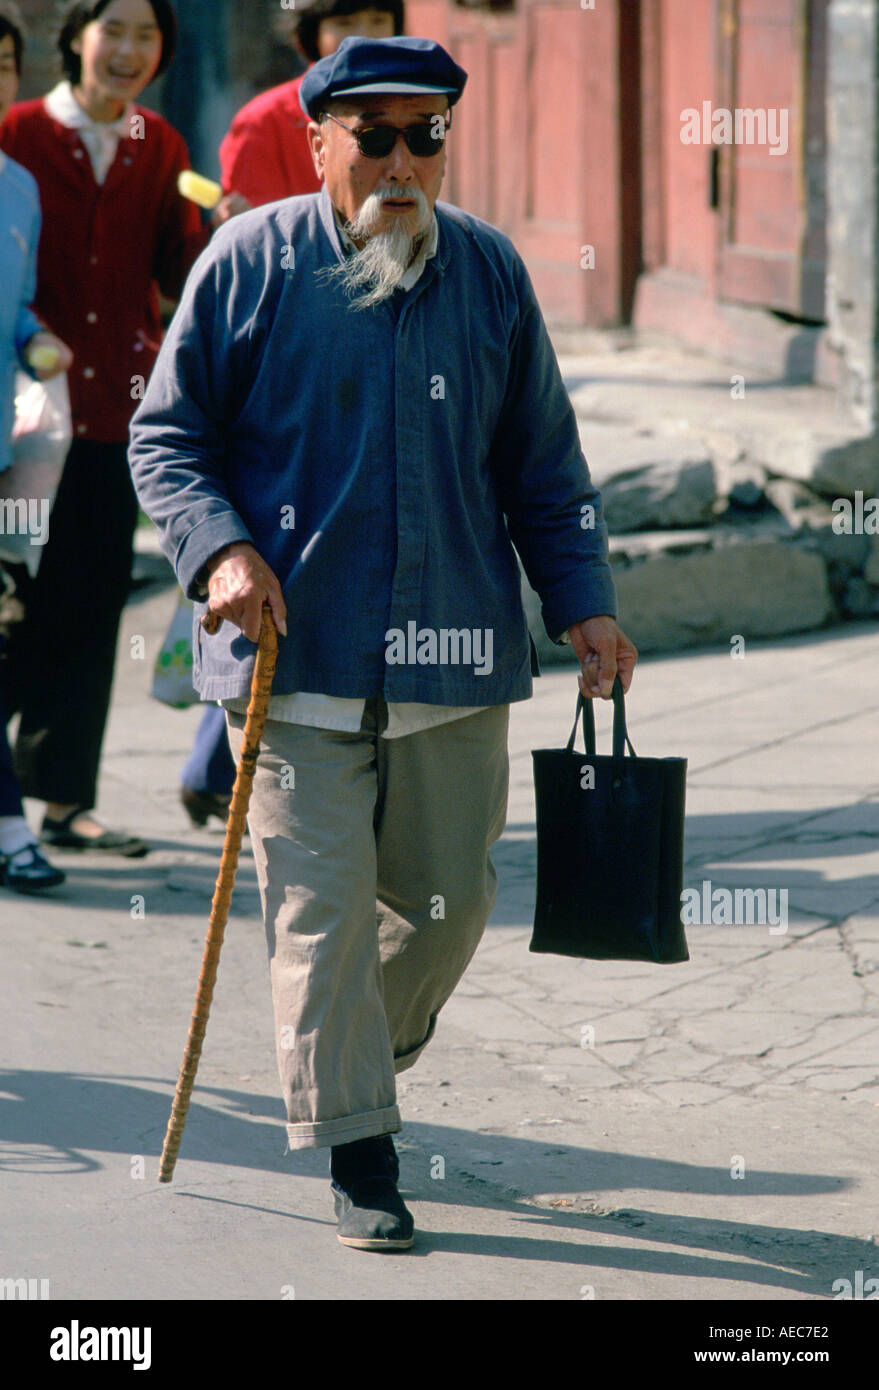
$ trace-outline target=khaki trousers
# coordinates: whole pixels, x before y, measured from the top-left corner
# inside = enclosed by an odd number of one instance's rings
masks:
[[[351,733],[267,720],[258,758],[248,818],[266,929],[275,1019],[277,1053],[290,1148],[325,1147],[401,1130],[394,1075],[413,1065],[434,1034],[437,1018],[475,953],[496,898],[497,876],[488,852],[506,823],[509,776],[507,703],[390,741],[379,736],[388,723],[384,699],[367,699],[360,732]],[[237,762],[243,740],[244,717],[227,711],[230,744]]]

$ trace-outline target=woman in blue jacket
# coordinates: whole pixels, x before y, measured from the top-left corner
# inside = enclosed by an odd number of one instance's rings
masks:
[[[0,152],[0,284],[4,285],[0,302],[0,497],[4,496],[3,473],[11,463],[11,437],[14,418],[14,382],[17,368],[43,381],[70,368],[73,355],[59,339],[46,331],[28,307],[36,290],[36,261],[41,219],[37,185],[27,170]],[[33,892],[63,883],[65,874],[51,865],[37,848],[38,841],[26,821],[6,734],[6,717],[0,693],[0,883],[19,892]],[[17,94],[23,46],[23,30],[16,6],[0,2],[0,125]],[[37,369],[30,359],[38,347],[55,353],[54,364]],[[0,568],[0,593],[4,591],[3,572]]]

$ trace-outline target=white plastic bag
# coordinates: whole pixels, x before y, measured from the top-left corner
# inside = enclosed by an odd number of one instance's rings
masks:
[[[200,696],[192,685],[193,655],[192,649],[193,603],[178,590],[178,603],[154,666],[151,693],[155,699],[174,708],[180,709],[200,703]]]
[[[42,548],[48,538],[51,511],[72,437],[69,394],[66,374],[60,373],[49,381],[34,381],[22,372],[16,378],[15,419],[12,443],[12,465],[0,473],[0,559],[26,564],[31,576],[36,575]]]

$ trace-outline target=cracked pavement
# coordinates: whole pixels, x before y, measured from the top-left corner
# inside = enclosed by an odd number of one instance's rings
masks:
[[[170,588],[144,589],[126,609],[98,808],[108,821],[151,838],[155,850],[141,862],[56,853],[70,877],[53,901],[0,893],[7,964],[0,989],[8,1039],[0,1099],[0,1195],[5,1215],[1,1276],[49,1278],[52,1298],[278,1299],[290,1284],[301,1299],[829,1299],[834,1280],[879,1277],[879,1177],[876,1162],[879,1101],[879,786],[875,623],[746,646],[744,660],[718,649],[641,659],[627,704],[629,731],[638,755],[688,757],[686,886],[787,891],[786,931],[759,925],[688,925],[689,962],[672,966],[584,961],[529,953],[536,858],[531,748],[565,746],[576,705],[576,668],[552,668],[535,682],[533,700],[511,706],[511,784],[507,831],[494,850],[499,896],[480,948],[417,1066],[399,1076],[401,1189],[420,1232],[412,1253],[374,1257],[337,1243],[324,1149],[285,1154],[264,943],[253,865],[245,841],[198,1078],[173,1183],[158,1187],[157,1164],[190,1016],[221,841],[220,831],[191,831],[176,786],[200,713],[171,711],[148,698],[149,670],[175,602]],[[599,751],[609,751],[611,707],[597,709]],[[146,637],[146,661],[130,657],[132,635]],[[134,893],[144,894],[146,917],[131,918]]]

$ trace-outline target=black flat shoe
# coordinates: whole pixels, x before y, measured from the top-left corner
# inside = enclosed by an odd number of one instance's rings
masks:
[[[228,818],[229,807],[232,799],[231,794],[218,794],[198,791],[182,783],[180,795],[181,803],[188,814],[193,827],[198,828],[205,826],[210,816],[215,816],[224,826]]]
[[[48,862],[35,845],[31,844],[11,855],[0,854],[0,884],[21,893],[33,893],[57,886],[65,881],[65,873]]]
[[[414,1242],[414,1219],[406,1207],[392,1178],[371,1177],[353,1181],[345,1190],[331,1182],[338,1222],[337,1237],[342,1244],[359,1249],[373,1251],[395,1251],[410,1249]]]
[[[414,1242],[414,1220],[398,1192],[399,1164],[391,1136],[387,1134],[331,1148],[331,1186],[338,1223],[337,1238],[345,1246],[371,1251],[393,1251],[410,1249]]]
[[[85,813],[84,808],[75,807],[66,817],[56,821],[45,815],[42,823],[40,837],[42,842],[59,848],[112,853],[127,857],[142,857],[149,853],[149,846],[139,838],[105,830],[101,835],[94,837],[81,834],[72,829],[72,822],[79,816]]]

